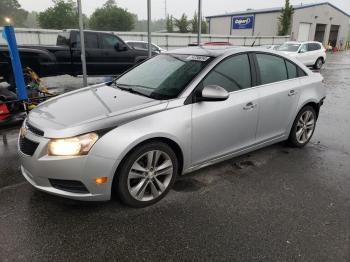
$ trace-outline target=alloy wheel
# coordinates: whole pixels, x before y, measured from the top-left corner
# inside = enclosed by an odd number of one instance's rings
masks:
[[[307,143],[311,137],[314,131],[316,122],[314,113],[310,111],[305,111],[300,117],[297,124],[296,133],[296,138],[298,142],[298,143],[303,144]]]
[[[133,164],[130,169],[127,180],[128,184],[128,188],[130,195],[134,198],[139,201],[149,201],[153,200],[157,198],[165,192],[169,185],[171,181],[173,174],[173,164],[171,159],[168,154],[162,151],[158,150],[152,150],[154,151],[149,151],[140,156]]]

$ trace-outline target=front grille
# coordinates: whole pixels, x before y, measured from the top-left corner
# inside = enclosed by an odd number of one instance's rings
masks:
[[[52,186],[53,187],[57,189],[73,193],[89,193],[88,189],[87,189],[83,183],[79,181],[69,180],[50,179],[49,180]]]
[[[20,137],[19,142],[19,147],[21,152],[27,155],[32,156],[35,152],[39,144],[39,143],[34,142],[24,137]]]
[[[41,130],[35,127],[28,123],[26,123],[26,125],[29,131],[39,136],[44,136],[44,131]]]

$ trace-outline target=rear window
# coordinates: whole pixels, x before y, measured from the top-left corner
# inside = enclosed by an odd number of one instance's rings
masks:
[[[309,44],[308,45],[308,50],[310,51],[314,51],[322,49],[321,48],[320,44],[315,43],[311,43]]]
[[[62,32],[58,34],[56,44],[58,46],[69,46],[69,40],[70,36],[69,32]]]
[[[300,46],[300,44],[294,43],[286,43],[277,48],[278,51],[293,52],[297,52]]]

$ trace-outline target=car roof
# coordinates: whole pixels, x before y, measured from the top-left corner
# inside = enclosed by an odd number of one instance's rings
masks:
[[[133,40],[127,40],[124,42],[130,43],[128,42],[139,43],[149,43],[145,41]]]
[[[322,44],[322,43],[315,41],[306,41],[302,42],[298,41],[288,41],[284,43],[291,44],[302,44],[313,43]]]
[[[253,47],[231,46],[192,46],[194,47],[179,48],[181,49],[172,50],[167,52],[168,54],[195,55],[202,56],[217,57],[242,52],[253,51],[257,51],[261,52],[261,48]]]

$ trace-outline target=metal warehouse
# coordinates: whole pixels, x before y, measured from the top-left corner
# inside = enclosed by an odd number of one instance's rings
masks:
[[[303,41],[317,41],[334,46],[341,46],[350,40],[350,15],[328,2],[313,4],[304,4],[293,6],[294,12],[292,19],[292,24],[290,34],[292,40]],[[210,34],[242,36],[273,36],[278,35],[278,26],[282,8],[278,8],[260,9],[259,10],[249,9],[245,11],[212,16],[208,16],[209,28]]]

